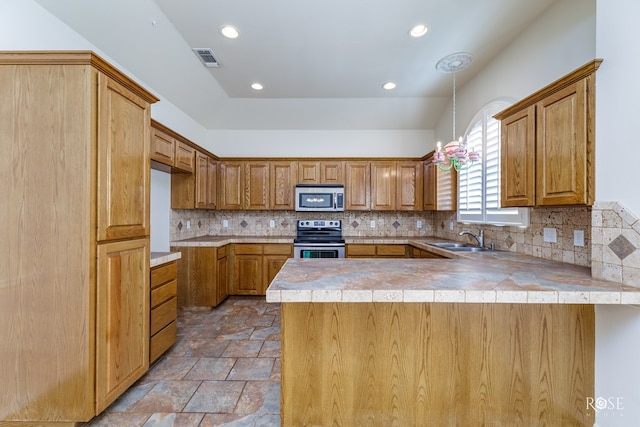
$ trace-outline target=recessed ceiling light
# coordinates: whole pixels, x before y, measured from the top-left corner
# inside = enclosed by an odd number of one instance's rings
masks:
[[[220,28],[220,32],[223,36],[232,39],[238,38],[239,34],[238,30],[234,27],[229,25],[225,25]]]
[[[412,37],[416,38],[421,37],[424,35],[428,32],[428,28],[426,25],[422,24],[418,24],[411,29],[409,33]]]
[[[256,83],[251,84],[251,88],[258,91],[263,89],[263,85],[259,83],[256,82]]]
[[[396,84],[393,82],[387,82],[382,85],[383,89],[388,90],[392,90],[396,88]]]

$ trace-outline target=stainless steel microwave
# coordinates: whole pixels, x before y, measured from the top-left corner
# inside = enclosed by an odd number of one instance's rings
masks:
[[[344,211],[344,185],[298,184],[295,188],[295,211],[308,211],[329,212]]]

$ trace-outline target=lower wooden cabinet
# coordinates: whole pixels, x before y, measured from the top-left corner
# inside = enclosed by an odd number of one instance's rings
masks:
[[[407,258],[407,245],[401,244],[348,244],[346,247],[346,257],[351,258]]]
[[[228,295],[228,275],[227,256],[228,246],[218,247],[171,247],[172,251],[181,252],[181,258],[177,260],[177,273],[178,286],[177,306],[182,307],[214,307],[221,303]]]
[[[176,338],[177,296],[177,262],[173,261],[168,263],[160,265],[151,269],[151,292],[150,305],[151,309],[150,318],[150,351],[149,360],[151,364],[156,360],[175,343]]]
[[[446,258],[442,256],[428,251],[423,249],[417,248],[413,246],[409,246],[409,258]]]
[[[101,244],[97,247],[97,295],[96,342],[96,413],[100,413],[147,371],[149,364],[149,316],[150,308],[149,263],[149,239],[140,239]]]
[[[231,293],[235,295],[265,295],[267,288],[273,279],[287,259],[293,256],[293,249],[291,244],[234,244],[232,251],[233,265]]]

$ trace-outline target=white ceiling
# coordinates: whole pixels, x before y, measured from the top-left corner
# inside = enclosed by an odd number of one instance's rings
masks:
[[[473,53],[473,64],[457,76],[459,88],[485,65],[519,33],[556,0],[152,0],[35,0],[132,73],[155,92],[172,103],[206,128],[215,129],[433,129],[451,97],[452,77],[435,71],[436,61],[449,54],[463,51]],[[206,69],[192,50],[195,46],[212,48],[222,67]],[[233,40],[223,38],[218,31],[223,24],[231,24],[240,31],[240,37]],[[428,24],[429,32],[419,40],[409,37],[408,30],[417,23]],[[397,82],[397,90],[385,91],[380,86],[387,81]],[[257,93],[248,87],[255,81],[262,83],[265,89]]]

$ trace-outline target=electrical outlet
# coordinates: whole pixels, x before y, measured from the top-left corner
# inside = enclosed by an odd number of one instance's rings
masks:
[[[421,220],[417,220],[416,228],[417,227],[419,229],[423,227],[423,222]]]
[[[190,229],[191,225],[191,224],[190,220],[187,220],[186,223],[186,229]]]
[[[544,242],[555,243],[557,242],[557,232],[556,228],[544,228],[543,234],[543,238]]]
[[[574,246],[578,246],[583,247],[585,243],[584,240],[584,230],[574,230]]]
[[[370,221],[370,226],[371,228],[375,228],[375,221],[373,220]]]
[[[270,220],[269,225],[272,228],[276,227],[275,226],[275,220]]]
[[[449,230],[452,231],[454,230],[454,223],[455,222],[451,221],[449,223]]]
[[[226,228],[229,226],[228,222],[229,221],[225,219],[225,220],[222,221],[222,225],[225,229]]]

